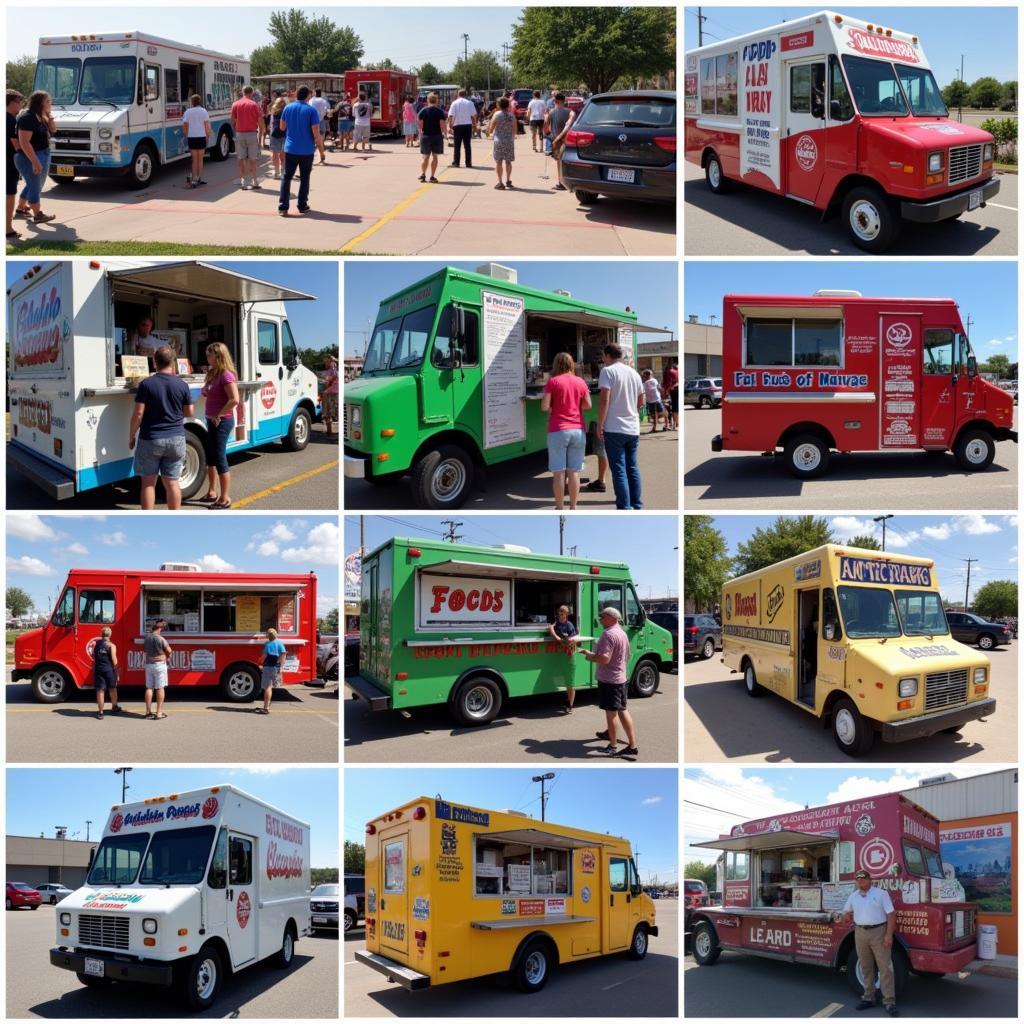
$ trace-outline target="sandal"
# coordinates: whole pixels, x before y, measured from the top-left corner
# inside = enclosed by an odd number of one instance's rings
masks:
[[[119,705],[114,705],[111,709],[111,713],[114,714],[122,713],[124,709]]]
[[[224,502],[220,500],[215,501],[210,507],[213,509],[222,510],[227,510],[231,508],[232,504],[230,498],[228,501]]]
[[[10,240],[20,238],[21,236],[20,232],[13,230],[6,232],[6,238]]]
[[[438,180],[436,176],[431,176],[428,180],[432,183],[438,183]]]
[[[160,714],[153,715],[154,719],[160,720],[161,719],[165,719],[168,717],[166,713],[161,712]]]
[[[506,183],[506,188],[509,189],[514,189],[513,183],[509,179]]]
[[[197,500],[201,503],[208,504],[216,502],[218,499],[218,495],[211,493],[207,493],[207,494]]]
[[[144,716],[145,719],[155,719],[156,715],[152,712],[147,712]]]

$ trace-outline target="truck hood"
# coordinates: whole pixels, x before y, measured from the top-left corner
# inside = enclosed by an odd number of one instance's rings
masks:
[[[869,639],[853,640],[853,646],[859,656],[878,671],[896,676],[905,675],[920,675],[932,672],[987,667],[991,664],[986,656],[955,640],[950,635],[938,635],[934,637],[899,637],[886,640]]]
[[[24,668],[34,666],[42,657],[44,629],[36,628],[21,633],[15,640],[14,649],[14,664],[16,668]]]
[[[90,128],[105,125],[114,126],[123,119],[125,113],[124,109],[115,109],[105,105],[83,109],[72,109],[62,110],[54,105],[53,114],[58,130],[62,128]]]
[[[75,891],[60,902],[60,909],[85,912],[114,912],[122,914],[146,916],[159,916],[173,913],[199,897],[199,886],[176,886],[169,888],[157,886],[97,887],[87,887]]]
[[[366,404],[371,402],[376,405],[383,401],[390,402],[411,398],[416,386],[416,378],[409,374],[401,374],[375,377],[361,377],[344,386],[345,401],[357,404]]]
[[[952,121],[948,118],[930,118],[903,117],[888,119],[868,118],[863,122],[870,131],[912,144],[924,150],[934,150],[966,145],[993,142],[993,135],[976,127]]]

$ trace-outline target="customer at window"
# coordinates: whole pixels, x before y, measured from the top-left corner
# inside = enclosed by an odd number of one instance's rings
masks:
[[[206,350],[208,368],[201,394],[205,397],[206,428],[206,452],[208,479],[208,491],[201,500],[215,509],[227,509],[231,507],[230,488],[230,472],[226,454],[228,440],[235,426],[234,409],[240,405],[237,372],[230,353],[223,343],[217,342],[209,345]],[[219,497],[216,489],[219,481]]]
[[[549,468],[553,475],[553,489],[555,509],[563,509],[566,488],[568,484],[570,510],[576,509],[585,454],[586,437],[584,426],[584,411],[591,408],[590,392],[585,382],[575,374],[575,364],[569,353],[561,352],[554,357],[551,376],[545,385],[541,408],[549,414],[547,439]]]

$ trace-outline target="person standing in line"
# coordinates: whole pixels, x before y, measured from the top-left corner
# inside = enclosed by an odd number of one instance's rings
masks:
[[[259,136],[258,143],[261,149],[266,144],[269,131],[269,117],[270,113],[271,99],[268,93],[261,96],[257,102],[259,103],[261,116],[259,126]]]
[[[153,624],[144,639],[145,673],[145,718],[157,720],[168,718],[163,709],[168,678],[168,660],[173,651],[161,632],[167,625],[166,619],[158,619]],[[156,712],[152,711],[154,694],[156,698]]]
[[[571,657],[575,655],[579,634],[575,624],[569,619],[570,609],[565,605],[561,605],[556,611],[556,622],[548,624],[548,632],[551,637],[560,643],[563,652]],[[566,704],[562,712],[567,715],[573,713],[575,694],[575,688],[571,685],[567,685],[566,696]],[[574,671],[570,665],[569,672]]]
[[[188,188],[196,188],[207,183],[202,177],[202,172],[205,154],[212,132],[209,112],[202,106],[202,97],[196,93],[190,97],[189,104],[182,116],[182,132],[186,139],[191,157],[191,171],[187,184]]]
[[[208,480],[208,492],[201,500],[213,509],[224,510],[231,508],[230,487],[230,469],[226,454],[227,444],[235,425],[234,408],[240,406],[237,371],[227,346],[218,341],[207,346],[208,368],[204,385],[201,392],[205,399],[206,429],[206,453]],[[219,480],[219,498],[215,489]]]
[[[638,464],[638,450],[640,431],[639,410],[644,400],[644,387],[639,374],[622,360],[622,348],[616,343],[608,343],[603,350],[603,366],[599,375],[600,395],[597,432],[606,446],[616,500],[616,507],[621,510],[642,509],[641,480]]]
[[[323,388],[321,393],[322,417],[328,437],[337,436],[336,426],[338,422],[339,406],[339,376],[337,370],[337,362],[334,356],[329,354],[325,358],[325,368],[321,375],[321,384]]]
[[[627,669],[630,650],[629,639],[621,626],[622,616],[618,608],[608,606],[600,610],[599,618],[603,631],[593,651],[578,648],[588,661],[597,664],[598,702],[606,717],[606,729],[595,733],[598,739],[608,740],[603,752],[610,756],[638,756],[638,750],[635,726],[627,706]],[[617,745],[617,725],[622,726],[627,738],[627,745],[620,751]]]
[[[324,133],[328,122],[328,114],[330,110],[330,102],[322,95],[322,89],[315,89],[313,97],[309,101],[311,106],[317,111],[321,126],[321,135],[318,141],[318,149],[320,157],[320,165],[326,164]]]
[[[557,181],[553,188],[562,191],[567,190],[564,181],[562,159],[564,153],[566,137],[571,126],[575,119],[575,114],[567,107],[565,94],[561,92],[557,92],[554,97],[554,106],[545,114],[545,130],[551,143],[551,154],[556,166]]]
[[[488,129],[488,135],[494,139],[493,150],[493,157],[496,166],[497,182],[494,187],[498,190],[514,189],[511,179],[512,164],[515,158],[516,119],[510,108],[510,101],[507,95],[498,100],[498,107],[491,119]],[[503,167],[505,171],[505,182],[502,181]]]
[[[50,138],[57,130],[51,113],[52,101],[49,93],[39,90],[30,95],[27,105],[16,117],[18,148],[14,155],[14,164],[24,183],[17,215],[26,218],[37,224],[50,222],[56,219],[55,215],[42,213],[41,204],[41,194],[46,181],[51,157]]]
[[[473,134],[476,139],[482,137],[482,127],[483,115],[485,104],[483,97],[481,97],[476,89],[473,89],[470,99],[474,106],[476,117]]]
[[[338,130],[340,137],[342,151],[354,148],[353,136],[354,124],[352,104],[348,94],[343,92],[336,109],[338,120]]]
[[[855,925],[855,945],[863,982],[863,995],[855,1010],[862,1011],[873,1008],[875,1001],[875,987],[876,967],[881,986],[884,1009],[889,1016],[898,1016],[892,960],[896,914],[891,898],[886,890],[875,886],[868,871],[861,868],[855,875],[856,889],[848,898],[842,912],[843,925],[848,928],[851,922]]]
[[[667,361],[663,374],[661,388],[663,399],[667,399],[666,413],[669,427],[674,430],[678,428],[679,404],[679,372],[675,360]]]
[[[417,137],[417,114],[411,96],[407,95],[404,100],[402,110],[403,132],[406,148],[413,148]]]
[[[549,467],[551,472],[555,509],[563,510],[566,487],[568,483],[569,510],[576,510],[580,485],[580,476],[585,458],[586,436],[584,425],[584,412],[592,407],[589,389],[581,377],[576,375],[574,361],[568,352],[559,352],[554,357],[551,375],[545,385],[541,405],[542,411],[549,414],[547,440]]]
[[[365,93],[360,91],[356,102],[353,107],[354,121],[354,142],[353,149],[358,149],[361,143],[364,152],[372,151],[371,135],[373,107]]]
[[[280,123],[281,115],[286,105],[284,97],[278,94],[270,108],[268,141],[271,155],[271,169],[269,173],[271,178],[278,179],[283,177],[285,132]]]
[[[20,177],[15,161],[15,156],[20,150],[17,126],[17,117],[22,107],[23,97],[20,92],[8,89],[7,94],[7,145],[6,168],[6,238],[9,243],[22,237],[13,224],[17,199],[17,188]]]
[[[450,106],[448,112],[448,124],[453,140],[454,153],[452,167],[460,167],[460,155],[463,147],[465,151],[465,167],[472,168],[471,140],[477,121],[476,107],[468,97],[466,89],[459,89],[457,98]]]
[[[269,628],[266,632],[267,641],[263,646],[260,663],[261,667],[261,684],[263,696],[263,707],[256,711],[265,715],[270,713],[273,689],[282,685],[282,660],[286,655],[286,647],[278,638],[277,629]]]
[[[235,146],[240,172],[240,190],[259,189],[257,170],[260,153],[260,128],[262,117],[258,104],[253,98],[254,89],[250,84],[244,87],[242,97],[232,104],[230,116],[235,135]]]
[[[93,649],[94,685],[98,719],[103,720],[106,698],[109,691],[111,703],[111,713],[116,714],[124,711],[118,702],[117,683],[118,655],[116,645],[111,642],[112,630],[106,626],[101,629],[101,633]]]
[[[307,102],[310,94],[308,87],[302,85],[297,91],[295,100],[287,105],[281,114],[280,125],[285,132],[284,153],[285,167],[279,194],[279,215],[286,217],[289,212],[291,182],[297,170],[300,177],[297,204],[299,214],[306,214],[310,208],[308,202],[312,169],[315,152],[320,148],[320,119],[315,109]]]
[[[641,376],[645,394],[646,412],[652,423],[651,433],[656,432],[659,413],[665,416],[665,424],[662,429],[662,433],[668,431],[667,417],[658,382],[650,369],[645,369]]]
[[[527,105],[526,115],[530,127],[532,148],[535,153],[541,151],[538,146],[543,144],[543,129],[547,111],[540,90],[534,90],[533,97]]]
[[[426,182],[428,165],[430,170],[430,182],[437,183],[436,171],[439,156],[443,154],[447,117],[446,112],[439,106],[437,94],[432,92],[427,96],[427,103],[419,113],[421,168],[420,182]]]

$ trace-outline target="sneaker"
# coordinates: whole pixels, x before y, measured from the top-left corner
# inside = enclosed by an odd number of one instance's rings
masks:
[[[310,213],[311,207],[307,206],[305,207],[298,207],[298,212],[301,214],[305,214]]]
[[[278,214],[282,217],[288,217],[289,213],[287,209],[279,209]]]
[[[607,730],[603,730],[598,732],[595,734],[598,739],[607,740],[609,739],[609,734]]]
[[[899,1016],[898,1011],[895,1005],[888,1005],[884,1007],[886,1012],[889,1016],[894,1017]]]
[[[14,216],[16,218],[28,219],[32,217],[32,213],[30,209],[16,209]]]
[[[602,749],[598,752],[608,756],[615,756],[617,752],[617,747],[610,744]]]
[[[243,184],[240,186],[241,190],[245,191],[250,190],[250,185],[246,184]]]
[[[584,489],[593,492],[600,492],[602,493],[607,491],[607,485],[599,481],[595,480],[587,484]]]
[[[260,184],[258,181],[254,180],[251,185],[252,190],[260,190]]]
[[[863,1011],[874,1007],[874,1002],[863,999],[856,1005],[855,1009],[858,1011]]]
[[[638,756],[638,747],[632,746],[626,746],[617,751],[617,756],[631,756],[635,757]]]

